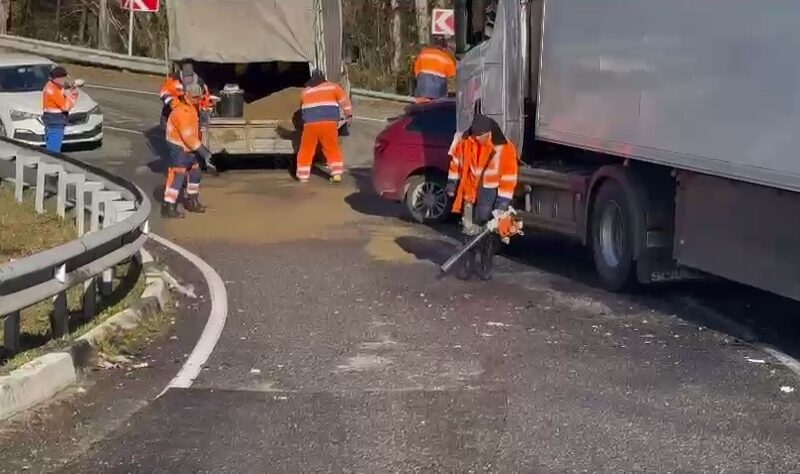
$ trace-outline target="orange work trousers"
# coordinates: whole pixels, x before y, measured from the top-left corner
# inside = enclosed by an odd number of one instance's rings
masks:
[[[296,175],[299,180],[307,180],[310,176],[312,163],[318,146],[320,144],[326,160],[332,176],[342,175],[344,169],[343,158],[338,139],[338,122],[328,121],[304,124],[297,159],[297,166]]]

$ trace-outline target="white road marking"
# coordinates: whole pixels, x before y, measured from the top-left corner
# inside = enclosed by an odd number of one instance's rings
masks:
[[[85,85],[82,87],[113,91],[131,93],[137,94],[158,96],[159,94],[156,92],[150,91],[146,91],[131,89],[103,85],[93,84],[83,84]]]
[[[761,344],[760,348],[769,354],[794,373],[800,378],[800,364],[797,360],[790,356],[770,346],[762,345]]]
[[[144,133],[143,131],[129,129],[112,126],[106,125],[105,124],[102,128],[114,131],[128,133],[140,135]]]
[[[179,254],[199,269],[207,283],[209,289],[211,302],[211,310],[205,326],[201,335],[190,355],[178,373],[162,391],[159,397],[171,388],[189,388],[200,373],[203,366],[213,351],[219,339],[227,319],[228,309],[227,293],[223,281],[217,272],[206,262],[188,250],[156,234],[150,234],[150,238],[156,242]]]
[[[375,122],[386,123],[389,121],[386,119],[380,119],[369,117],[357,116],[352,117],[357,120],[371,121]]]

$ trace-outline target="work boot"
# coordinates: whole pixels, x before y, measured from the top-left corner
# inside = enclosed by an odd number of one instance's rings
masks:
[[[461,280],[466,281],[470,280],[473,274],[473,270],[475,259],[473,252],[469,252],[461,259],[456,275],[457,278]]]
[[[179,219],[185,217],[183,213],[178,210],[177,203],[173,203],[163,202],[161,209],[161,217],[171,219]]]
[[[480,261],[477,273],[479,278],[483,281],[487,281],[492,279],[493,264],[493,260],[496,249],[496,239],[494,235],[488,235],[480,245],[480,252],[479,259]]]
[[[342,182],[342,178],[341,175],[333,175],[332,177],[331,175],[330,181],[331,183],[338,184]]]
[[[194,194],[194,195],[187,196],[187,198],[184,203],[184,207],[187,212],[196,213],[206,213],[206,207],[200,203],[198,195]]]

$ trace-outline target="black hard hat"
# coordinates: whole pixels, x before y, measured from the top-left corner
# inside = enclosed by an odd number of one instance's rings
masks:
[[[51,69],[51,70],[49,75],[51,79],[53,79],[65,77],[68,75],[66,69],[60,66],[56,66]]]

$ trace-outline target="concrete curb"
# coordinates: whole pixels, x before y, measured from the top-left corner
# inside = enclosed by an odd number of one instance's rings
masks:
[[[145,288],[140,298],[129,307],[112,316],[76,340],[68,351],[48,353],[29,362],[5,376],[0,376],[0,421],[47,400],[65,388],[75,383],[81,370],[89,365],[100,342],[110,337],[135,329],[145,319],[161,311],[165,310],[170,298],[170,290],[163,273],[156,265],[152,255],[143,248],[137,256],[145,278]]]

